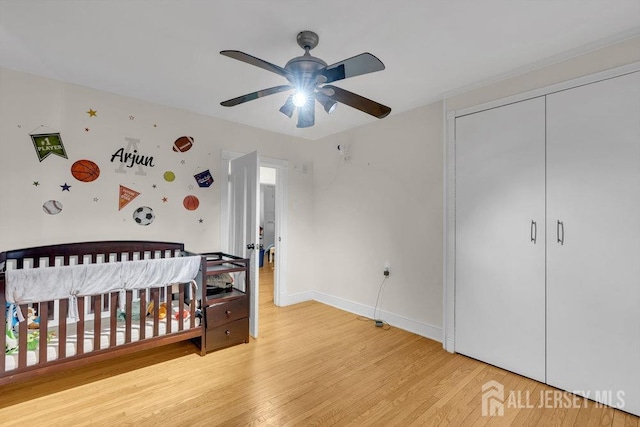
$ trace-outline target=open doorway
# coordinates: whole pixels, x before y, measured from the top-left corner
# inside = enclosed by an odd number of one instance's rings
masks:
[[[260,214],[259,218],[261,250],[259,256],[260,298],[260,304],[274,304],[275,285],[276,229],[276,200],[277,170],[274,168],[260,166]]]
[[[268,173],[275,171],[274,198],[275,206],[274,217],[274,240],[273,263],[269,269],[273,272],[273,303],[277,306],[281,306],[287,291],[286,275],[287,267],[287,210],[288,202],[287,198],[288,192],[288,161],[258,156],[258,162],[261,169],[266,168],[271,169]],[[233,221],[229,217],[229,173],[221,175],[221,245],[223,249],[229,247],[228,237],[228,230]],[[231,160],[241,157],[245,154],[223,150],[221,154],[221,170],[228,171]],[[268,266],[268,257],[264,257],[263,262],[266,262]],[[259,298],[263,293],[259,290]]]

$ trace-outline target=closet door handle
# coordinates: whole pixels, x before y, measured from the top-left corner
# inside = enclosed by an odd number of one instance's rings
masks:
[[[537,238],[537,223],[533,220],[531,220],[530,236],[531,240],[534,244],[536,244]]]
[[[558,220],[557,221],[557,243],[560,243],[562,246],[564,243],[564,224],[562,221]]]

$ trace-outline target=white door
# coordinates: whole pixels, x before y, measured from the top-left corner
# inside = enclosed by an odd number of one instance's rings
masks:
[[[258,333],[258,307],[259,285],[258,265],[259,247],[259,227],[258,223],[259,213],[259,176],[258,153],[254,152],[230,161],[229,180],[229,251],[234,255],[251,259],[250,264],[250,335],[257,339]]]
[[[545,141],[544,127],[545,113],[544,98],[537,98],[457,118],[455,132],[456,190],[455,340],[455,351],[540,381],[545,381]]]
[[[547,379],[549,384],[563,389],[575,391],[592,399],[615,406],[625,403],[624,410],[640,415],[640,72],[548,95],[547,102],[548,197],[547,334]]]

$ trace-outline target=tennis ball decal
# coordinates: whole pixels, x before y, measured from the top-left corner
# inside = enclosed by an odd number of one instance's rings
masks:
[[[94,181],[98,178],[100,174],[100,170],[97,164],[89,160],[83,159],[75,162],[71,167],[71,173],[74,178],[82,182],[90,182]]]
[[[163,176],[166,182],[172,182],[174,181],[176,177],[173,171],[166,171]]]
[[[62,203],[56,200],[49,200],[44,203],[42,207],[44,212],[50,215],[55,215],[59,214],[62,210],[63,206]]]

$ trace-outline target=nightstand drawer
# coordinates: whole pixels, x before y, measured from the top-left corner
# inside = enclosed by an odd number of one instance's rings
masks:
[[[206,351],[210,351],[242,343],[246,343],[249,342],[249,321],[247,317],[243,319],[237,320],[216,328],[210,329],[208,328],[206,332]]]
[[[247,317],[249,316],[248,307],[248,302],[246,297],[240,298],[207,307],[206,312],[206,325],[207,329],[212,328]]]

